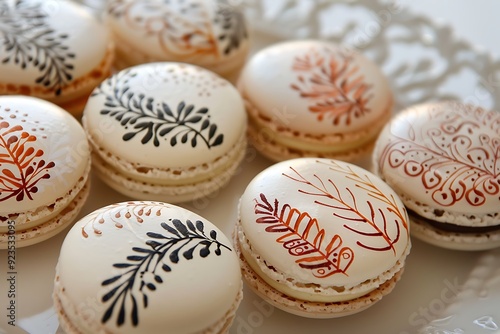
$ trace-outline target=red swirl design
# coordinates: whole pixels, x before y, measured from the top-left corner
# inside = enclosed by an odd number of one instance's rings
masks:
[[[386,164],[392,169],[399,169],[402,174],[411,178],[420,178],[424,190],[430,193],[433,201],[442,206],[451,206],[459,202],[465,202],[472,206],[481,206],[487,201],[487,197],[500,195],[500,114],[493,112],[487,112],[480,108],[474,108],[453,103],[453,110],[439,108],[431,109],[427,115],[428,119],[423,122],[418,121],[416,126],[409,125],[407,136],[393,135],[392,141],[385,146],[379,158],[379,168],[383,171]]]

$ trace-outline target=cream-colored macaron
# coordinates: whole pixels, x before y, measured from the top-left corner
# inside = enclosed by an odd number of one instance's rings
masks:
[[[262,154],[275,161],[308,156],[352,160],[360,158],[370,152],[377,135],[391,115],[393,102],[392,95],[387,79],[375,63],[359,53],[328,42],[311,40],[284,42],[267,47],[253,56],[246,65],[238,81],[238,87],[244,97],[249,118],[249,137],[253,144]]]
[[[72,1],[62,0],[56,1],[25,0],[21,1],[3,1],[0,5],[1,14],[0,21],[0,42],[1,46],[0,51],[0,95],[17,94],[34,96],[53,102],[76,116],[80,115],[87,99],[93,89],[105,78],[109,75],[114,56],[113,44],[107,28],[101,23],[84,7]]]
[[[242,284],[238,258],[227,237],[209,221],[185,209],[168,204],[156,202],[128,202],[110,205],[92,212],[75,224],[66,236],[61,249],[57,265],[53,297],[61,328],[68,334],[119,333],[123,334],[144,333],[152,334],[169,333],[183,334],[204,333],[222,334],[227,333],[242,298]]]
[[[85,201],[89,192],[90,150],[85,134],[80,124],[67,112],[54,104],[37,98],[22,96],[0,96],[0,248],[20,247],[27,246],[43,241],[57,234],[74,221]]]
[[[242,99],[238,92],[228,81],[201,67],[180,63],[149,63],[125,69],[103,82],[93,93],[85,109],[82,121],[93,149],[93,163],[97,172],[105,182],[118,191],[134,199],[157,200],[169,202],[181,202],[203,197],[221,188],[230,180],[244,156],[246,148],[246,116]]]
[[[333,318],[357,313],[371,306],[393,290],[403,271],[406,257],[411,246],[407,213],[404,206],[392,189],[375,175],[355,165],[335,160],[311,158],[300,158],[280,162],[264,170],[249,183],[240,200],[239,209],[239,220],[235,229],[235,246],[240,254],[243,277],[253,291],[278,308],[297,315],[314,318]]]
[[[243,65],[249,50],[249,42],[244,15],[236,8],[218,0],[173,0],[167,1],[145,0],[112,0],[107,2],[105,14],[105,21],[112,31],[117,48],[117,56],[116,65],[119,69],[148,62],[170,61],[191,63],[211,70],[229,79],[234,79]]]
[[[500,113],[475,106],[451,101],[423,104],[410,107],[399,113],[385,128],[380,135],[373,153],[373,169],[397,192],[408,209],[413,222],[412,235],[424,241],[440,247],[462,250],[481,250],[500,247]]]

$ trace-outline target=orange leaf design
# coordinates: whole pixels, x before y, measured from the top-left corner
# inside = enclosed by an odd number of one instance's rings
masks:
[[[89,223],[85,224],[81,229],[81,233],[84,238],[89,238],[89,232],[91,232],[95,235],[101,235],[102,231],[99,226],[108,221],[113,222],[114,226],[119,229],[123,228],[123,224],[118,220],[123,216],[129,220],[132,220],[141,225],[144,221],[144,216],[148,217],[151,216],[161,216],[162,212],[162,209],[166,207],[162,203],[150,202],[129,202],[125,204],[114,204],[112,209],[101,212],[98,211],[93,213],[93,219],[89,220]]]
[[[365,190],[367,195],[373,199],[362,202],[358,201],[349,187],[342,189],[337,186],[334,180],[330,179],[324,180],[315,174],[314,179],[310,180],[291,167],[290,168],[294,175],[282,174],[286,177],[305,186],[311,190],[301,189],[297,190],[301,193],[320,198],[315,203],[332,209],[332,215],[349,223],[342,224],[345,228],[359,235],[362,239],[355,242],[358,246],[375,251],[387,251],[391,250],[396,253],[394,245],[399,242],[403,228],[408,236],[407,214],[404,208],[400,209],[393,195],[387,195],[374,184],[367,175],[361,176],[349,167],[344,167],[333,161],[326,163],[331,170],[345,174],[347,178],[355,182],[355,187]],[[380,203],[386,209],[382,210],[372,203],[372,200]],[[368,243],[369,239],[362,240],[366,238],[373,238],[372,243]],[[387,228],[391,223],[395,229]]]
[[[275,199],[273,205],[268,201],[265,195],[260,193],[260,202],[257,198],[254,210],[257,215],[261,215],[256,221],[256,223],[270,225],[265,228],[266,232],[283,234],[275,240],[282,244],[289,254],[298,258],[295,262],[302,268],[312,270],[314,277],[323,278],[339,273],[346,274],[347,270],[354,260],[354,253],[350,247],[342,247],[342,240],[340,236],[336,234],[325,247],[325,231],[319,227],[317,220],[313,218],[306,212],[301,212],[287,204],[283,205],[281,208],[277,199]]]
[[[355,66],[351,66],[352,57],[341,55],[340,61],[333,55],[328,62],[320,54],[313,50],[301,57],[296,57],[291,69],[301,73],[297,78],[298,82],[291,84],[291,88],[299,92],[301,97],[311,100],[310,111],[317,114],[317,118],[320,122],[326,117],[332,117],[332,124],[339,125],[342,121],[346,125],[350,124],[353,118],[358,118],[371,110],[366,106],[373,95],[367,94],[372,86],[365,83],[363,75],[356,75],[359,71],[359,67]]]
[[[44,155],[43,150],[34,148],[31,144],[37,140],[36,136],[30,134],[23,130],[22,126],[18,125],[12,126],[5,120],[0,123],[0,201],[5,201],[14,196],[17,201],[21,201],[26,197],[32,201],[32,194],[38,192],[37,183],[43,179],[49,179],[50,177],[48,170],[55,166],[54,162],[47,163],[42,159],[38,159]],[[14,169],[3,167],[5,165],[14,165]]]

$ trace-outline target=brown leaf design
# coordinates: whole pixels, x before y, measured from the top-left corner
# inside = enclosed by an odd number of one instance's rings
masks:
[[[310,111],[317,114],[317,119],[321,121],[328,117],[332,117],[332,123],[336,125],[343,123],[347,126],[352,122],[353,118],[357,118],[371,111],[367,105],[372,96],[369,91],[372,87],[364,82],[364,76],[359,74],[359,67],[351,65],[352,57],[346,56],[341,54],[340,59],[332,55],[329,60],[326,59],[316,51],[312,50],[301,57],[296,57],[292,66],[293,70],[300,73],[297,79],[299,82],[291,84],[291,88],[299,92],[301,97],[305,98],[311,101],[309,108]]]
[[[437,112],[429,116],[428,122],[421,128],[417,129],[410,125],[406,136],[396,136],[381,152],[378,163],[381,170],[386,164],[395,169],[400,169],[408,178],[419,178],[425,190],[430,193],[434,202],[442,206],[451,206],[458,202],[462,201],[472,206],[480,206],[484,204],[488,196],[494,196],[500,194],[500,136],[491,136],[481,130],[489,126],[494,132],[495,120],[500,123],[500,118],[496,112],[489,112],[475,113],[463,111],[475,117],[476,121],[468,120],[460,114],[447,112],[447,114]]]
[[[101,225],[108,221],[113,222],[114,226],[119,229],[123,228],[123,226],[119,219],[123,216],[129,221],[134,221],[141,225],[144,221],[144,217],[155,216],[161,216],[164,206],[156,202],[143,202],[133,201],[131,202],[115,204],[112,209],[102,212],[98,211],[94,213],[95,217],[82,227],[81,231],[83,238],[88,238],[89,234],[100,235],[102,234]]]
[[[256,223],[269,225],[265,228],[266,232],[283,234],[275,240],[282,244],[289,254],[298,258],[295,262],[302,268],[312,270],[314,277],[323,278],[339,273],[346,274],[347,270],[354,260],[354,253],[350,247],[342,247],[342,239],[339,235],[335,235],[331,240],[325,241],[325,230],[321,229],[316,219],[311,217],[307,212],[301,212],[287,204],[280,207],[279,203],[276,198],[272,205],[268,200],[265,195],[261,193],[260,199],[256,199],[256,203],[254,209],[255,213],[260,216],[256,221]]]
[[[300,193],[320,198],[323,200],[315,200],[315,204],[331,208],[333,216],[340,218],[347,222],[343,226],[347,229],[359,235],[362,239],[356,242],[358,246],[375,251],[391,251],[395,254],[396,250],[394,246],[400,240],[402,228],[408,233],[407,214],[398,205],[393,195],[387,195],[374,184],[367,175],[363,176],[358,174],[348,166],[344,167],[334,161],[324,162],[317,163],[325,163],[334,171],[342,173],[355,182],[355,187],[364,189],[371,198],[381,204],[378,208],[370,199],[360,203],[350,188],[340,189],[333,179],[324,180],[314,173],[314,179],[310,180],[291,167],[292,175],[282,174],[295,182],[303,184],[312,190],[299,189]],[[370,243],[366,238],[375,239]],[[392,224],[394,229],[388,227]]]
[[[49,179],[50,175],[48,171],[55,166],[54,162],[47,162],[42,159],[44,152],[40,149],[35,149],[32,145],[38,138],[23,130],[23,127],[19,125],[11,126],[7,121],[0,122],[0,201],[5,201],[14,196],[17,201],[21,201],[26,197],[33,201],[32,194],[38,192],[37,183],[44,179]],[[12,170],[4,165],[11,165],[15,166]]]
[[[108,14],[118,18],[123,18],[127,24],[131,25],[136,30],[143,31],[149,37],[153,37],[157,39],[160,46],[165,52],[184,57],[200,55],[208,55],[219,56],[218,41],[218,37],[211,28],[212,24],[210,20],[209,9],[206,5],[187,2],[178,1],[176,6],[166,6],[163,2],[151,1],[141,1],[137,2],[123,1],[113,1],[108,10]],[[142,16],[135,14],[143,12],[147,14]]]

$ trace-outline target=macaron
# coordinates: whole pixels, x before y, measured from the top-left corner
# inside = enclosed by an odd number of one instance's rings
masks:
[[[249,39],[245,19],[241,11],[235,7],[218,0],[174,0],[170,1],[142,0],[112,0],[107,2],[105,13],[105,21],[113,33],[117,48],[116,66],[121,69],[142,63],[168,61],[189,63],[204,67],[227,78],[232,78],[237,75],[244,63],[249,50]]]
[[[76,116],[81,114],[87,98],[93,89],[105,78],[109,75],[114,56],[112,40],[107,28],[95,18],[90,11],[72,1],[62,0],[58,1],[25,0],[21,1],[3,1],[0,5],[2,13],[0,20],[0,42],[1,46],[0,51],[0,95],[22,94],[41,98],[57,104]]]
[[[237,255],[227,237],[209,221],[183,208],[159,202],[137,202],[116,203],[94,211],[76,223],[66,236],[61,248],[56,270],[53,298],[60,326],[67,334],[120,333],[126,334],[141,333],[155,334],[164,333],[188,334],[195,333],[209,333],[218,334],[227,333],[242,298],[242,282]]]
[[[346,316],[365,310],[391,292],[402,275],[406,257],[411,247],[407,214],[404,206],[393,190],[378,177],[358,166],[337,160],[313,158],[299,158],[281,162],[271,166],[261,172],[249,183],[240,199],[239,208],[239,220],[235,226],[234,243],[239,254],[243,277],[249,287],[258,295],[276,307],[292,314],[312,318],[332,318]]]
[[[238,87],[244,98],[249,118],[249,138],[258,151],[273,161],[280,161],[293,158],[308,157],[330,158],[351,161],[364,158],[371,150],[378,134],[391,115],[393,102],[392,95],[388,81],[377,65],[361,54],[329,42],[310,40],[301,40],[275,44],[259,51],[246,64],[238,81]]]
[[[158,200],[172,203],[188,201],[207,196],[227,184],[245,155],[246,145],[246,115],[241,97],[236,89],[228,81],[205,69],[192,65],[180,63],[149,63],[122,70],[103,82],[92,94],[84,111],[83,123],[93,150],[93,163],[95,170],[108,185],[133,199]]]
[[[45,240],[57,234],[74,222],[88,195],[89,190],[90,150],[84,131],[76,119],[63,109],[49,102],[37,98],[24,96],[0,96],[0,249],[28,246]]]
[[[408,209],[412,223],[412,235],[428,243],[445,248],[461,250],[483,250],[500,246],[500,113],[475,106],[454,101],[439,102],[415,105],[402,111],[385,127],[377,141],[373,156],[374,171],[396,191]]]

